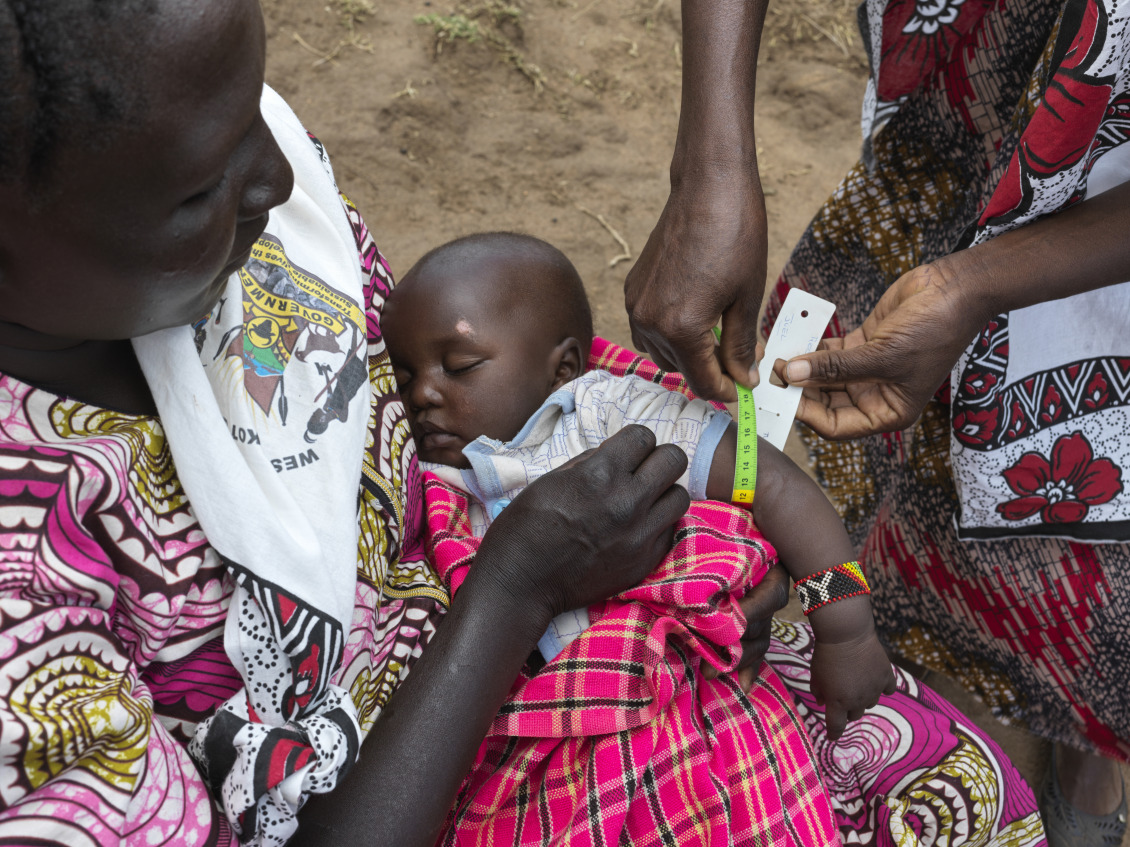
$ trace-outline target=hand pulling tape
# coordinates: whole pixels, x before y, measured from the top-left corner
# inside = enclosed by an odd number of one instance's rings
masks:
[[[735,383],[738,396],[737,438],[732,503],[752,504],[756,485],[757,457],[757,435],[779,448],[783,449],[799,405],[802,389],[796,386],[779,386],[771,383],[773,363],[778,359],[788,359],[815,350],[835,310],[834,304],[799,289],[792,289],[787,296],[766,346],[766,352],[759,366],[760,383],[753,391]],[[720,336],[719,328],[714,328],[715,335]]]

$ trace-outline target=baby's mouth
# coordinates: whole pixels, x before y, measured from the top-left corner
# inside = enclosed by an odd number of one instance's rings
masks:
[[[458,451],[463,445],[463,439],[457,435],[444,430],[432,423],[424,421],[417,424],[416,431],[417,444],[420,450],[434,451],[453,447]]]

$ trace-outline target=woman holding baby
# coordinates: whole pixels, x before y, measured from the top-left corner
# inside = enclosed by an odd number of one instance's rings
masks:
[[[554,613],[603,598],[640,580],[671,543],[671,524],[686,508],[686,492],[672,486],[686,459],[634,429],[607,449],[533,487],[484,543],[475,571],[437,633],[442,592],[418,555],[421,485],[403,412],[380,343],[379,308],[392,280],[360,217],[338,194],[322,152],[277,95],[263,87],[265,26],[256,0],[101,4],[77,1],[47,4],[0,3],[0,152],[0,408],[2,629],[0,842],[49,844],[281,844],[292,836],[303,799],[338,788],[369,735],[347,785],[354,822],[312,804],[302,815],[307,839],[347,843],[334,827],[365,843],[416,844],[433,841],[461,779],[518,670]],[[618,518],[600,503],[616,498]]]

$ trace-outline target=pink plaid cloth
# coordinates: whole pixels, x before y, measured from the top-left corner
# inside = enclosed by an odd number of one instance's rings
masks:
[[[460,791],[439,844],[448,845],[752,845],[810,847],[839,844],[835,821],[804,727],[781,680],[764,662],[748,697],[728,674],[707,682],[700,672],[704,662],[729,671],[737,664],[745,622],[736,600],[763,575],[776,556],[743,509],[702,501],[678,524],[673,550],[642,584],[589,610],[593,625],[535,675],[523,672],[500,711]],[[428,474],[425,485],[430,558],[454,595],[462,583],[479,544],[471,534],[466,497]]]

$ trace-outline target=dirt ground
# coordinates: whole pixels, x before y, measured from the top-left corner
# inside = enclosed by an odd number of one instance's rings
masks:
[[[381,0],[357,21],[342,9],[363,9],[358,0],[263,0],[269,24],[268,78],[328,148],[342,187],[360,208],[396,273],[403,273],[427,249],[455,236],[485,229],[521,230],[555,243],[574,261],[590,289],[598,333],[621,343],[629,341],[621,283],[664,205],[680,95],[679,10],[676,0],[542,0],[524,0],[518,5],[482,4],[470,22],[481,32],[476,40],[437,41],[433,25],[415,21],[429,14],[453,22],[454,0]],[[790,44],[784,35],[763,50],[759,72],[759,159],[768,193],[771,273],[775,275],[810,217],[858,155],[858,119],[865,69],[857,37],[846,53],[800,19],[802,44]],[[608,229],[617,231],[628,246],[626,251]]]
[[[664,205],[680,98],[679,3],[675,0],[481,0],[460,7],[450,0],[263,0],[269,35],[267,78],[326,145],[342,188],[360,208],[395,273],[402,274],[429,248],[455,236],[488,229],[524,231],[552,242],[573,259],[588,287],[598,334],[630,347],[621,284]],[[758,66],[757,133],[769,224],[769,274],[771,283],[814,212],[859,155],[859,115],[867,67],[854,25],[854,0],[793,0],[785,9],[770,8]],[[1047,746],[1018,729],[1000,726],[978,703],[942,678],[930,681],[1003,744],[1024,775],[1038,788],[1047,762]]]

